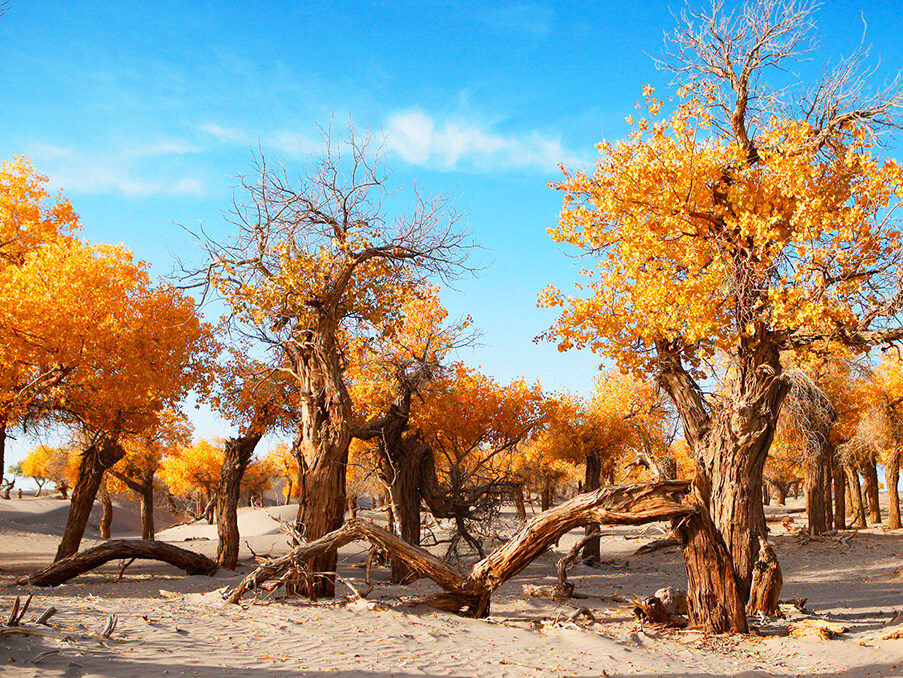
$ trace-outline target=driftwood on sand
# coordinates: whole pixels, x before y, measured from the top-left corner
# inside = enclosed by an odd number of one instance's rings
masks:
[[[689,489],[689,481],[664,481],[653,483],[607,487],[575,498],[536,516],[508,541],[477,563],[465,574],[420,547],[412,545],[370,522],[356,519],[315,541],[298,546],[287,555],[262,565],[246,577],[229,595],[229,602],[238,603],[246,592],[274,580],[284,580],[291,572],[304,571],[311,559],[334,550],[353,541],[364,540],[378,546],[406,564],[412,571],[439,584],[446,591],[423,601],[438,608],[478,617],[487,616],[491,596],[495,589],[523,570],[528,564],[548,550],[566,532],[587,524],[641,524],[665,520],[678,520],[695,512],[693,507],[682,502]]]
[[[110,540],[100,545],[72,555],[58,561],[39,571],[19,579],[18,585],[50,586],[60,584],[79,575],[94,569],[112,560],[121,559],[146,559],[162,561],[175,566],[189,574],[213,575],[217,569],[216,563],[207,557],[197,553],[158,541],[136,540]]]

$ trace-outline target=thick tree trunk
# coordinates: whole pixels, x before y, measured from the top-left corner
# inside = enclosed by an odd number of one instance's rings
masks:
[[[888,525],[889,529],[901,529],[899,494],[898,488],[900,466],[899,463],[899,451],[895,449],[890,452],[886,461],[885,473],[888,495],[889,512],[888,515]]]
[[[86,449],[81,455],[78,472],[78,478],[73,492],[68,519],[55,559],[58,561],[77,552],[95,500],[104,472],[118,462],[126,452],[118,442],[103,438]]]
[[[760,537],[760,549],[754,571],[750,597],[747,607],[747,614],[752,615],[761,613],[769,616],[779,614],[779,598],[783,582],[781,569],[774,551],[765,539]]]
[[[100,492],[100,496],[102,507],[102,516],[99,525],[100,534],[103,539],[111,539],[111,527],[113,516],[113,508],[111,498],[107,489],[106,478],[101,482]]]
[[[846,519],[848,515],[846,497],[846,476],[844,470],[843,464],[835,453],[832,470],[834,494],[834,528],[840,530],[846,529]]]
[[[128,540],[112,540],[98,546],[56,561],[51,565],[38,572],[18,580],[19,585],[52,586],[65,582],[78,575],[96,568],[112,560],[134,558],[159,560],[176,566],[192,575],[198,574],[211,575],[215,573],[217,568],[216,564],[205,556],[161,542]]]
[[[867,498],[869,511],[869,519],[872,524],[881,524],[881,519],[879,485],[876,464],[873,459],[867,461],[863,466],[863,475],[865,482],[865,494]]]
[[[598,490],[601,485],[601,458],[593,453],[585,457],[585,473],[584,492],[592,492]],[[588,540],[583,547],[582,554],[583,558],[596,563],[601,561],[600,540],[598,536],[593,539]],[[600,532],[598,525],[590,524],[585,527],[585,536],[596,535]]]
[[[771,494],[769,485],[767,482],[763,482],[763,504],[766,506],[770,505],[771,501]]]
[[[255,449],[262,435],[258,428],[258,432],[226,440],[220,479],[216,497],[216,516],[218,539],[216,561],[219,566],[233,571],[236,567],[239,551],[239,535],[237,519],[237,511],[240,493],[241,481]]]
[[[421,536],[420,513],[421,496],[420,485],[420,460],[416,443],[412,440],[403,440],[393,456],[397,459],[393,465],[394,472],[389,485],[390,496],[395,515],[396,530],[403,540],[412,545],[419,545]],[[409,570],[404,561],[392,556],[390,578],[391,583],[402,583],[409,577]],[[383,469],[383,476],[388,475],[387,469]]]
[[[844,464],[844,468],[850,501],[850,527],[855,529],[866,528],[864,504],[858,473],[850,464]]]
[[[830,525],[825,504],[826,493],[830,498],[830,490],[826,490],[830,477],[830,451],[827,441],[820,440],[810,443],[805,465],[806,498],[809,534],[818,535],[827,531]]]

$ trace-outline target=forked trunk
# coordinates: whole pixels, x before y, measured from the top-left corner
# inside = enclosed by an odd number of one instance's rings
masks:
[[[874,460],[869,460],[863,466],[863,474],[865,489],[865,494],[867,499],[869,512],[869,519],[872,524],[881,524],[881,514],[879,500],[879,484],[876,465]]]
[[[116,442],[105,438],[93,444],[83,452],[79,463],[77,480],[73,490],[68,519],[55,559],[59,560],[77,552],[105,471],[117,463],[125,454],[124,448]]]
[[[899,494],[898,488],[899,478],[899,451],[895,449],[889,455],[886,461],[885,474],[887,484],[889,509],[888,516],[888,525],[889,529],[900,529],[901,525],[900,517]]]
[[[228,439],[225,444],[220,481],[216,497],[216,515],[218,542],[216,561],[218,565],[226,569],[235,570],[239,552],[239,535],[237,519],[237,510],[239,501],[241,481],[255,449],[261,437],[261,433],[256,433]]]
[[[586,456],[585,469],[585,477],[584,492],[588,493],[599,489],[601,485],[601,458],[593,453]],[[582,550],[582,557],[593,562],[600,562],[601,558],[600,547],[600,540],[598,536],[587,541]],[[598,535],[600,531],[599,526],[594,524],[588,524],[585,528],[585,536]]]

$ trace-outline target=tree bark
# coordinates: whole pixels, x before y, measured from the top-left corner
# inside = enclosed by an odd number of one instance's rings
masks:
[[[111,539],[111,527],[113,516],[113,508],[106,482],[106,477],[102,481],[100,489],[100,497],[103,511],[99,526],[100,535],[103,539]]]
[[[866,528],[863,496],[857,471],[849,464],[844,464],[844,470],[850,497],[850,504],[851,516],[850,527],[856,529]]]
[[[78,476],[72,495],[67,523],[55,559],[58,561],[77,552],[95,500],[104,472],[118,462],[125,455],[125,451],[118,442],[103,437],[86,449],[81,455],[78,471]]]
[[[262,434],[262,425],[252,425],[250,432],[243,436],[226,439],[220,479],[216,497],[216,518],[218,538],[216,561],[219,566],[229,570],[234,570],[237,564],[240,538],[237,520],[237,511],[240,493],[241,481]],[[259,423],[255,418],[255,424]]]
[[[592,492],[599,489],[601,485],[601,459],[598,455],[590,454],[585,457],[585,475],[584,492]],[[583,558],[597,563],[601,561],[600,539],[597,535],[596,537],[587,541],[584,546],[582,552]],[[585,527],[585,536],[596,535],[600,532],[599,526],[590,524]]]
[[[842,462],[835,453],[832,468],[834,495],[834,528],[838,530],[842,530],[846,529],[847,506],[846,497],[846,478]]]
[[[154,510],[154,498],[153,475],[145,480],[140,495],[140,502],[142,529],[142,540],[152,541],[155,537]]]
[[[899,462],[899,451],[895,449],[890,452],[886,461],[885,473],[888,495],[889,510],[888,517],[888,525],[889,529],[901,529],[899,494],[898,488],[900,467]]]
[[[545,512],[552,507],[552,499],[554,491],[554,482],[547,476],[543,478],[543,484],[541,492],[541,511]]]
[[[865,481],[865,494],[867,498],[870,516],[869,516],[871,524],[881,524],[881,519],[879,485],[876,464],[874,459],[869,459],[863,466],[863,477]]]
[[[779,614],[779,598],[783,582],[781,569],[774,551],[765,539],[760,537],[760,549],[754,571],[750,599],[747,606],[747,614],[752,615],[757,614],[772,615]]]
[[[523,484],[513,484],[511,490],[512,498],[516,508],[517,516],[520,520],[527,520],[527,515],[523,493]]]
[[[809,535],[819,535],[828,530],[830,524],[828,520],[825,502],[826,495],[830,498],[830,490],[825,491],[829,483],[830,473],[830,453],[829,444],[825,439],[818,438],[810,443],[805,465],[806,498]]]
[[[42,570],[17,580],[19,585],[52,586],[62,583],[78,575],[96,568],[112,560],[134,558],[159,560],[179,567],[191,575],[197,574],[210,575],[214,574],[217,568],[216,564],[205,556],[161,542],[128,540],[112,540],[98,546],[56,561]]]

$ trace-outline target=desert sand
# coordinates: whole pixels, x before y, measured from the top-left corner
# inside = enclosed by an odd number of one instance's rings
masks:
[[[385,567],[372,570],[373,589],[363,601],[339,584],[341,597],[312,604],[300,598],[250,599],[240,606],[223,603],[222,593],[255,567],[254,556],[280,556],[290,548],[276,518],[292,519],[294,506],[241,510],[242,552],[238,570],[210,577],[188,576],[165,564],[137,560],[124,571],[114,562],[53,589],[17,586],[15,579],[51,562],[69,509],[64,500],[23,498],[0,502],[0,628],[17,596],[35,595],[23,619],[28,635],[0,635],[0,674],[12,676],[239,676],[246,678],[308,676],[903,676],[903,639],[883,639],[903,626],[893,621],[895,610],[903,611],[903,535],[875,527],[809,539],[799,533],[805,519],[794,513],[794,524],[769,523],[784,575],[783,601],[809,599],[802,611],[790,603],[781,606],[787,618],[755,620],[756,635],[706,637],[693,630],[664,629],[635,622],[630,599],[649,595],[662,586],[685,587],[685,572],[679,549],[673,548],[646,555],[633,555],[637,548],[663,535],[665,526],[605,528],[602,533],[603,566],[576,565],[569,576],[582,598],[559,602],[525,595],[523,585],[554,583],[555,563],[580,536],[576,531],[495,593],[489,619],[467,619],[412,603],[436,588],[426,579],[407,586],[389,586]],[[157,538],[212,556],[216,553],[215,527],[195,522],[159,532]],[[848,630],[831,640],[788,637],[787,624],[806,618],[840,623]],[[340,551],[339,575],[359,590],[366,589],[363,566],[367,544],[352,544]],[[118,505],[113,528],[114,538],[138,537],[138,522],[134,505]],[[46,628],[33,625],[34,617],[51,605],[58,609]],[[98,544],[97,513],[81,548]],[[514,532],[518,522],[507,514],[497,527],[502,535]],[[587,607],[595,620],[567,621],[579,607]],[[101,635],[112,614],[118,622],[107,639]],[[362,511],[362,516],[382,521],[382,513]]]

